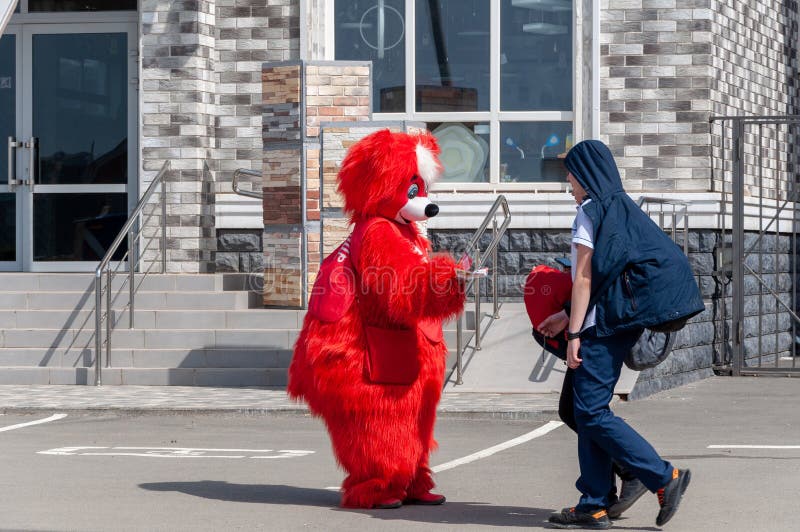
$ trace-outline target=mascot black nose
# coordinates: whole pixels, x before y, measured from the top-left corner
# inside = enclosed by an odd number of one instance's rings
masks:
[[[429,218],[433,217],[437,215],[439,211],[439,209],[438,205],[431,203],[426,206],[424,211],[425,215]]]

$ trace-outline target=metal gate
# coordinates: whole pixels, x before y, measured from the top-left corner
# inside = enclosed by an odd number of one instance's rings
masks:
[[[721,234],[715,249],[715,276],[719,290],[716,302],[715,370],[732,375],[773,375],[800,376],[798,350],[800,318],[798,314],[797,262],[798,242],[798,163],[800,116],[769,116],[765,117],[711,117],[714,132],[712,150],[712,167],[715,186],[722,185]]]

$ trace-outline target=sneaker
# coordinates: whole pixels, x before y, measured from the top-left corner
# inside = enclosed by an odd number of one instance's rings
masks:
[[[656,521],[656,525],[661,526],[667,523],[673,517],[677,510],[682,496],[689,484],[691,479],[691,474],[690,470],[680,470],[675,468],[673,472],[672,479],[662,488],[657,491],[660,508]]]
[[[643,495],[648,491],[644,484],[639,480],[634,478],[630,480],[623,480],[618,500],[610,504],[608,511],[609,518],[614,519],[618,518],[638,500]]]
[[[555,513],[550,516],[548,520],[553,526],[553,528],[566,529],[608,529],[612,526],[605,509],[600,509],[593,512],[580,512],[573,508],[565,508],[559,513]]]

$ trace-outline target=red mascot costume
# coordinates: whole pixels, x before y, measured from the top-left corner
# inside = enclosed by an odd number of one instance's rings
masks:
[[[457,315],[464,306],[463,276],[450,256],[429,255],[430,243],[420,235],[415,223],[435,215],[439,208],[427,198],[428,188],[441,171],[436,140],[431,134],[412,135],[385,130],[367,136],[349,149],[338,175],[338,188],[344,199],[344,207],[355,227],[351,237],[327,258],[320,271],[321,277],[328,261],[352,261],[353,283],[325,283],[318,278],[289,370],[288,393],[292,398],[305,401],[314,415],[320,416],[327,426],[335,456],[348,475],[343,482],[341,506],[355,508],[395,508],[405,504],[443,504],[445,497],[430,492],[434,485],[428,463],[429,454],[436,444],[433,433],[436,409],[442,391],[447,350],[442,333],[442,320]]]

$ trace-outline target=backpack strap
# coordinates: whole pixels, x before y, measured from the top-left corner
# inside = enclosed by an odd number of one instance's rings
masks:
[[[379,223],[391,223],[388,219],[378,216],[357,221],[353,230],[347,240],[349,241],[349,255],[351,262],[353,272],[358,276],[359,274],[358,267],[364,236],[370,228]]]

